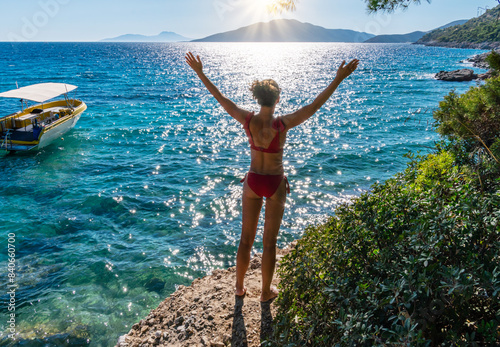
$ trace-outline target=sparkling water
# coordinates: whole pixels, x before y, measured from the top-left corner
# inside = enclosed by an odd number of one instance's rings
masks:
[[[428,152],[438,138],[433,128],[432,112],[451,89],[462,92],[477,82],[451,83],[434,80],[436,71],[470,67],[460,61],[482,51],[428,47],[400,44],[287,43],[152,43],[0,43],[0,92],[40,82],[65,82],[80,87],[71,94],[89,105],[76,127],[60,140],[36,153],[19,153],[0,158],[0,227],[2,276],[0,338],[6,346],[7,311],[7,246],[9,233],[15,234],[16,277],[16,328],[20,339],[78,337],[94,346],[110,346],[180,285],[189,285],[193,279],[209,274],[213,269],[234,266],[241,225],[241,181],[249,167],[249,145],[241,125],[225,113],[185,63],[183,55],[190,50],[202,57],[206,73],[223,93],[247,110],[259,111],[248,89],[254,79],[275,78],[283,91],[277,114],[287,114],[310,102],[331,82],[341,61],[359,58],[360,68],[342,84],[323,108],[306,123],[289,131],[284,151],[284,166],[291,185],[278,242],[281,247],[301,236],[306,225],[320,223],[333,214],[335,207],[404,169],[406,152]],[[0,116],[19,110],[19,100],[4,99],[0,101]],[[262,251],[262,222],[258,230],[254,251]]]

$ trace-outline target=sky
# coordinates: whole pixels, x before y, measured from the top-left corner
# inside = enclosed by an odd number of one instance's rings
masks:
[[[365,0],[299,0],[296,11],[275,15],[269,14],[266,8],[266,0],[110,0],[0,0],[0,41],[95,41],[127,34],[156,35],[163,31],[172,31],[189,38],[200,38],[217,33],[232,30],[258,22],[281,18],[295,19],[332,29],[349,29],[376,34],[402,34],[414,31],[428,31],[458,19],[470,19],[484,12],[484,8],[492,8],[499,4],[496,0],[432,0],[430,4],[425,0],[419,5],[413,5],[407,10],[393,13],[367,14]]]

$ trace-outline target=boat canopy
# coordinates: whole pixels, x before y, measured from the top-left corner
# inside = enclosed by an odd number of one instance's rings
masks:
[[[77,86],[61,83],[41,83],[23,87],[5,92],[0,93],[0,97],[9,98],[14,98],[25,99],[37,102],[44,102],[48,100],[56,97],[60,95],[65,94],[77,88]]]

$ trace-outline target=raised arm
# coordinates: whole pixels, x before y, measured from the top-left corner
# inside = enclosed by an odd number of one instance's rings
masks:
[[[331,96],[343,80],[356,70],[356,69],[360,60],[354,59],[346,65],[344,60],[338,70],[335,79],[330,84],[322,93],[320,93],[312,103],[301,108],[295,112],[283,117],[283,121],[288,129],[295,127],[304,122],[320,109]]]
[[[203,72],[203,65],[199,56],[194,56],[192,52],[188,52],[185,57],[187,63],[197,74],[205,86],[226,111],[232,117],[242,124],[245,124],[245,119],[249,112],[240,108],[233,102],[222,94],[218,89],[209,79]]]

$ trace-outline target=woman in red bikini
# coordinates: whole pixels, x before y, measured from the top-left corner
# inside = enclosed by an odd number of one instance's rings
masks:
[[[243,180],[242,215],[242,231],[237,255],[235,295],[240,296],[245,295],[244,277],[249,265],[251,249],[255,238],[259,217],[264,197],[266,197],[265,217],[263,241],[262,270],[262,291],[260,300],[264,302],[274,299],[278,294],[277,288],[271,286],[273,275],[275,270],[277,237],[283,216],[287,192],[289,188],[287,179],[284,175],[283,162],[283,146],[285,142],[287,131],[306,121],[329,99],[340,83],[356,69],[359,62],[356,58],[346,65],[344,60],[338,69],[336,77],[326,89],[310,104],[301,108],[295,112],[281,117],[274,118],[273,114],[280,99],[280,89],[274,80],[255,81],[251,88],[254,97],[261,107],[257,114],[240,108],[220,92],[204,74],[201,60],[190,52],[186,54],[186,62],[197,74],[208,90],[222,106],[228,114],[242,124],[248,137],[251,149],[251,162],[249,171]]]

